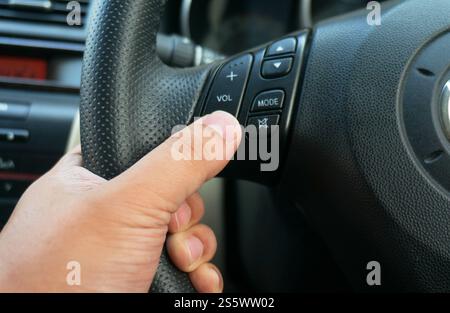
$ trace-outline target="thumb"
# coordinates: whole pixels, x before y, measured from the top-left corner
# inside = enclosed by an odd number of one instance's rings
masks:
[[[236,151],[241,141],[242,131],[238,121],[231,115],[225,112],[219,111],[203,117],[187,127],[176,133],[126,171],[109,182],[112,188],[117,189],[127,202],[144,207],[152,208],[156,205],[171,212],[175,212],[185,199],[195,192],[208,180],[223,170]],[[155,195],[158,203],[155,203]]]

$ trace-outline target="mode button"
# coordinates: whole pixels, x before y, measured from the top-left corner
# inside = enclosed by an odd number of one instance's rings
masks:
[[[252,112],[256,112],[263,111],[267,110],[280,109],[283,107],[284,97],[284,91],[282,90],[270,90],[272,91],[268,91],[260,93],[254,100],[252,108]]]

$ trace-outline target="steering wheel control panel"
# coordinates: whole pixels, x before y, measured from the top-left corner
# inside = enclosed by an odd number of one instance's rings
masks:
[[[246,127],[253,124],[260,136],[262,132],[273,133],[274,129],[278,130],[277,134],[271,134],[269,142],[274,140],[272,135],[277,135],[279,144],[277,148],[281,155],[285,148],[300,82],[308,32],[301,32],[248,52],[244,53],[225,62],[216,70],[209,85],[209,91],[204,99],[203,107],[199,113],[203,115],[219,110],[225,111],[236,116],[241,124]],[[260,181],[262,175],[271,179],[278,168],[268,170],[266,174],[261,173],[261,168],[256,168],[263,161],[259,157],[258,160],[251,160],[242,166],[243,162],[232,162],[223,174],[238,170],[241,175],[249,179],[256,178]],[[249,140],[247,132],[245,139],[247,145]]]

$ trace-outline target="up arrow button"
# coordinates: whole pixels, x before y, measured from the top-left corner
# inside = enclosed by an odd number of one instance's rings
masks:
[[[269,47],[267,51],[266,56],[271,56],[290,53],[295,53],[296,47],[296,39],[291,37],[289,38],[283,39],[274,43]]]

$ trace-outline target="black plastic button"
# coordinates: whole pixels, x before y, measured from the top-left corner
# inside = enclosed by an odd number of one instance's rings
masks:
[[[264,61],[262,68],[262,73],[263,77],[268,78],[275,78],[283,76],[289,73],[291,69],[293,61],[293,60],[292,56],[288,58],[279,59]]]
[[[27,130],[17,129],[0,129],[0,141],[9,142],[24,142],[28,140],[29,138],[29,133]]]
[[[257,129],[260,129],[264,128],[270,131],[270,127],[273,126],[278,125],[280,116],[277,114],[273,114],[275,115],[268,115],[254,116],[249,118],[247,124],[248,125],[252,125],[256,126]]]
[[[1,101],[0,99],[0,119],[25,119],[28,115],[30,109],[30,105],[25,103],[17,103]]]
[[[0,153],[0,173],[3,172],[28,173],[26,174],[41,174],[46,172],[58,161],[58,156],[44,156],[40,155],[20,154],[10,154]]]
[[[254,100],[252,107],[252,112],[255,112],[276,109],[280,109],[283,107],[284,97],[285,95],[283,90],[270,90],[272,91],[267,91],[259,94]]]
[[[235,116],[237,116],[244,92],[244,88],[246,84],[249,74],[253,58],[249,53],[236,59],[228,63],[220,70],[216,76],[208,98],[204,112],[204,114],[208,114],[218,110],[225,111]]]
[[[294,53],[296,48],[296,39],[294,38],[287,38],[281,40],[274,43],[269,47],[267,51],[266,56],[273,56],[288,53]]]
[[[26,189],[30,186],[31,182],[27,181],[0,181],[0,197],[3,197],[18,198],[24,193]]]

